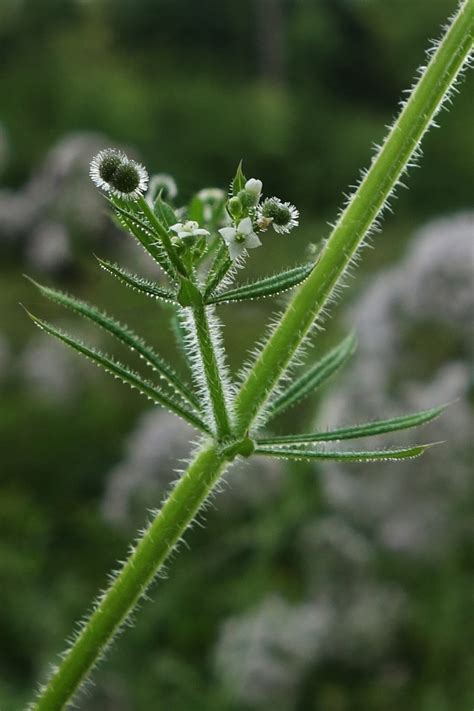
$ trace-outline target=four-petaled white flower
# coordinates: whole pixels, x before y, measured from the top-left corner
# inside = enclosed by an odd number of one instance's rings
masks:
[[[200,228],[198,222],[191,220],[189,220],[183,223],[177,223],[169,228],[178,234],[176,235],[180,238],[186,238],[200,236],[206,236],[210,234],[209,231],[203,228]]]
[[[229,250],[230,257],[234,260],[246,250],[256,248],[260,246],[261,242],[257,235],[253,231],[252,221],[248,216],[240,221],[236,227],[225,227],[219,230]]]

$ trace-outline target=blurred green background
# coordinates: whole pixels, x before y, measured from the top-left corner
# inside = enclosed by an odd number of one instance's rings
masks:
[[[306,246],[325,237],[345,191],[369,160],[373,144],[381,140],[403,90],[410,85],[428,42],[455,7],[455,0],[243,0],[239,3],[179,0],[3,0],[0,4],[0,400],[1,489],[0,508],[0,708],[21,709],[82,615],[151,508],[158,506],[187,435],[165,421],[151,422],[148,403],[39,335],[18,306],[21,301],[35,312],[70,326],[70,318],[39,299],[21,273],[67,288],[130,322],[172,359],[176,359],[168,312],[111,282],[95,265],[93,251],[149,272],[150,267],[107,220],[103,204],[87,181],[87,163],[99,147],[121,145],[136,154],[151,171],[173,174],[183,204],[201,187],[226,185],[242,157],[247,174],[263,179],[266,193],[294,202],[301,211],[301,228],[252,255],[249,273],[263,273],[304,258]],[[418,492],[423,508],[429,501],[442,545],[419,546],[401,518],[402,546],[382,536],[370,517],[349,515],[321,483],[321,472],[304,466],[230,473],[229,487],[206,513],[206,527],[194,527],[162,582],[96,674],[96,684],[80,702],[80,709],[233,711],[255,709],[282,711],[456,711],[473,707],[472,505],[464,475],[469,466],[469,389],[455,384],[446,396],[459,395],[467,410],[448,416],[461,436],[450,459],[449,441],[442,471],[458,483]],[[448,112],[441,115],[442,129],[427,135],[421,169],[412,171],[409,190],[399,192],[396,208],[337,308],[331,325],[318,339],[316,354],[346,331],[352,306],[381,270],[406,258],[418,229],[443,216],[465,215],[472,202],[474,144],[471,76]],[[432,386],[443,367],[464,368],[472,347],[456,305],[472,297],[472,281],[452,269],[442,284],[446,294],[438,312],[404,332],[406,340],[378,403],[405,402],[405,378],[417,392]],[[266,301],[250,309],[222,307],[230,364],[237,368],[271,311]],[[278,427],[305,426],[332,404],[330,387]],[[404,465],[403,482],[417,477],[417,462]],[[382,473],[393,482],[401,469],[393,464]],[[383,321],[374,316],[373,326],[384,340]],[[94,339],[93,333],[72,319],[73,328]],[[427,469],[436,469],[436,455],[429,454]],[[454,314],[440,326],[445,306]],[[451,262],[449,249],[437,265]],[[445,222],[448,244],[453,222]]]

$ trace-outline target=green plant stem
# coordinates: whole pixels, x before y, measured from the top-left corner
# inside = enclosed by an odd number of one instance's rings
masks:
[[[156,216],[154,212],[145,199],[146,198],[141,197],[138,202],[141,208],[159,236],[163,244],[165,250],[169,258],[177,272],[180,276],[187,277],[188,274],[185,266],[173,247],[170,237],[166,228],[161,223]]]
[[[109,644],[141,598],[163,564],[213,488],[223,470],[225,462],[213,445],[207,442],[196,456],[173,490],[159,513],[138,542],[132,554],[102,598],[57,670],[43,689],[38,700],[32,708],[36,711],[56,711],[64,708],[89,674],[101,653]]]
[[[294,295],[283,316],[251,370],[236,399],[235,407],[238,433],[245,433],[259,414],[295,353],[333,292],[334,288],[381,211],[404,171],[471,50],[474,31],[474,0],[466,0],[460,7],[450,27],[422,75],[367,173],[337,222],[312,273]]]
[[[243,386],[237,399],[240,429],[243,434],[256,417],[282,373],[332,292],[336,282],[344,271],[404,170],[440,104],[456,77],[471,48],[474,22],[474,0],[466,0],[461,6],[441,44],[432,58],[372,166],[340,218],[315,269],[296,294]],[[66,706],[136,605],[183,533],[194,518],[215,484],[225,465],[225,455],[207,441],[182,477],[116,578],[32,708],[36,711],[56,711]],[[204,309],[195,309],[202,327],[201,339],[205,350],[212,349],[213,357],[207,365],[208,375],[218,379],[218,372]],[[223,397],[219,407],[220,426],[225,431],[228,423]]]
[[[206,309],[203,303],[192,305],[192,310],[195,326],[197,339],[208,393],[215,423],[217,435],[218,439],[225,439],[231,436],[231,429],[224,392],[222,378],[214,347],[212,340]]]

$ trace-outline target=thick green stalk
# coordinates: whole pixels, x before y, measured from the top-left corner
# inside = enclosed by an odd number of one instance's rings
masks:
[[[259,414],[295,353],[333,292],[334,288],[381,211],[416,150],[439,107],[448,93],[472,48],[474,29],[474,0],[466,0],[460,7],[447,32],[420,78],[373,163],[336,224],[314,270],[292,298],[281,320],[253,366],[237,397],[235,408],[239,433],[245,433]]]
[[[206,308],[202,303],[198,303],[192,306],[192,310],[200,356],[206,382],[206,386],[215,423],[218,439],[224,439],[231,436],[231,430],[223,386],[223,380],[217,359],[215,349],[212,340]]]
[[[86,679],[96,662],[135,607],[182,535],[215,485],[225,465],[225,461],[212,444],[206,443],[175,487],[161,510],[137,544],[133,552],[92,614],[57,670],[43,689],[37,701],[31,708],[35,711],[58,711],[66,706]]]
[[[385,203],[442,101],[452,85],[471,48],[474,25],[474,0],[466,0],[461,6],[446,35],[433,57],[368,173],[340,218],[314,271],[296,294],[239,393],[237,400],[240,429],[243,434],[252,423],[290,360],[331,294],[336,284]],[[58,711],[67,705],[122,625],[127,619],[179,539],[197,513],[216,483],[225,465],[225,454],[218,452],[217,445],[207,442],[197,455],[137,545],[132,554],[86,623],[76,640],[32,707],[36,711]],[[201,336],[204,349],[212,351],[213,358],[207,366],[208,379],[220,379],[205,312],[195,308],[196,325],[203,324]],[[218,415],[222,432],[226,431],[228,422],[223,395],[221,391],[222,412]],[[251,452],[241,443],[245,457]]]

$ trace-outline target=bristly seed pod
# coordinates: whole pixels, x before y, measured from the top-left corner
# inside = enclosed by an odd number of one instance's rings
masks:
[[[148,184],[148,174],[145,168],[137,162],[130,159],[122,152],[114,149],[106,149],[98,153],[91,162],[90,169],[90,176],[96,186],[116,196],[126,200],[136,200],[144,195]]]
[[[281,234],[288,233],[299,224],[299,212],[295,206],[288,202],[282,202],[279,198],[274,197],[265,199],[257,209],[257,222],[263,230],[271,223],[275,231]]]

